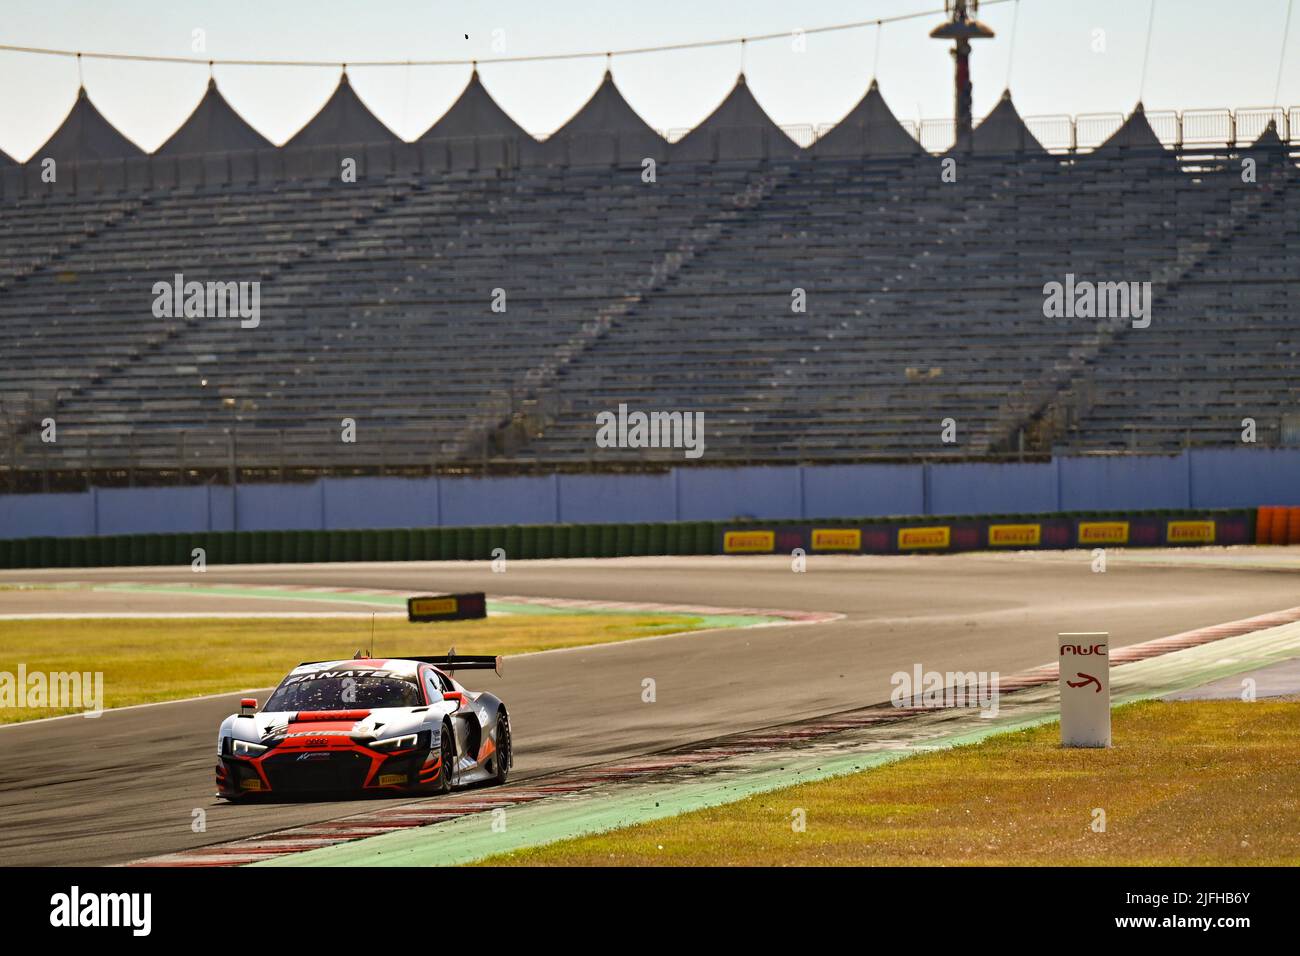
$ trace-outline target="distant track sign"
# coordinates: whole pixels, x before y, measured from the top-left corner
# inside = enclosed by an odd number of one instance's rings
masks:
[[[1061,743],[1063,747],[1105,748],[1111,746],[1109,655],[1108,651],[1109,635],[1105,632],[1059,633],[1058,644]]]
[[[484,592],[470,592],[472,593],[419,596],[408,598],[408,621],[413,622],[432,622],[452,620],[478,619],[486,617],[486,598]]]

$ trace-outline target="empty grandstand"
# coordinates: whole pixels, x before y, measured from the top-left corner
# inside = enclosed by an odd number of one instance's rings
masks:
[[[830,129],[783,129],[768,119],[741,77],[727,99],[698,127],[671,143],[640,120],[608,74],[588,104],[552,137],[538,143],[497,107],[475,73],[455,106],[414,144],[401,141],[367,110],[344,76],[322,111],[282,148],[271,147],[211,86],[191,118],[150,156],[109,125],[83,89],[66,121],[26,164],[0,167],[4,228],[0,244],[0,461],[9,488],[526,468],[642,467],[683,462],[679,450],[595,450],[595,415],[618,406],[704,412],[709,464],[1042,455],[1055,451],[1164,450],[1238,442],[1245,417],[1257,422],[1259,444],[1283,444],[1300,401],[1294,250],[1300,246],[1296,159],[1300,109],[1022,120],[1007,94],[962,149],[934,145],[935,133],[896,121],[875,83],[843,121]],[[1150,326],[1136,329],[1128,316],[1046,318],[1043,287],[1067,275],[1151,283]],[[153,287],[184,280],[260,283],[260,317],[254,329],[211,315],[155,315]],[[942,420],[954,420],[956,441],[937,441]],[[340,441],[342,420],[356,422],[356,442]],[[41,441],[48,421],[57,422],[58,442]]]

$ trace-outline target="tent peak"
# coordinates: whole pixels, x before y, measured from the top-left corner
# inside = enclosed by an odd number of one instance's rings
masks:
[[[1280,138],[1275,120],[1270,120],[1262,132],[1248,148],[1250,150],[1284,149],[1286,144]]]
[[[1008,89],[1003,93],[995,107],[974,130],[969,147],[959,142],[956,149],[970,148],[974,153],[985,154],[1026,153],[1037,155],[1046,152],[1026,124],[1013,103]]]
[[[79,85],[75,102],[61,124],[37,151],[43,157],[51,157],[61,161],[77,162],[124,158],[142,155],[140,148],[107,120],[96,106],[84,85]]]
[[[1139,100],[1132,112],[1112,134],[1091,153],[1095,155],[1121,155],[1133,151],[1157,153],[1168,156],[1170,152],[1161,140],[1145,117],[1143,105]]]
[[[813,148],[816,155],[843,157],[902,155],[916,154],[920,148],[916,141],[897,120],[880,92],[877,82],[873,79],[870,86],[852,109],[816,141]]]
[[[463,139],[474,137],[529,137],[528,133],[503,110],[487,89],[475,67],[461,93],[442,116],[419,137],[419,141],[450,138]]]

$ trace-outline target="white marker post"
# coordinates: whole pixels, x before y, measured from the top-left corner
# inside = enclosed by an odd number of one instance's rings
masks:
[[[1061,746],[1066,747],[1083,747],[1102,748],[1111,746],[1108,633],[1104,632],[1058,633],[1059,688],[1061,715]]]

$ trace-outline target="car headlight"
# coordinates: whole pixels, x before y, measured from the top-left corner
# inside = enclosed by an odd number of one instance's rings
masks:
[[[371,742],[370,746],[373,750],[392,751],[416,748],[420,734],[413,733]]]
[[[233,756],[240,757],[257,757],[266,751],[268,747],[263,745],[238,739],[232,738],[230,744],[230,752]]]

